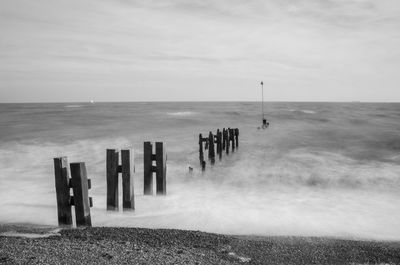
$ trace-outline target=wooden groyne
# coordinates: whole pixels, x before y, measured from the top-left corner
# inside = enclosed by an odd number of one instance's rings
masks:
[[[133,171],[134,165],[130,162],[133,161],[133,152],[129,149],[125,149],[120,152],[116,149],[106,149],[106,170],[107,192],[107,210],[118,210],[119,208],[118,202],[119,194],[119,172],[122,176],[122,202],[124,211],[129,210],[134,210],[135,208],[134,194],[133,177]],[[119,165],[119,152],[121,155],[121,165]]]
[[[164,144],[161,142],[156,142],[155,149],[155,153],[153,153],[153,148],[151,142],[144,142],[144,152],[143,156],[144,174],[144,195],[153,195],[153,173],[156,173],[156,195],[166,195],[166,162],[167,158]],[[153,165],[153,161],[155,161],[155,165]]]
[[[71,163],[70,165],[71,179],[69,176],[68,165],[68,161],[67,157],[59,157],[54,159],[55,182],[57,202],[58,214],[58,222],[60,226],[72,226],[72,219],[71,206],[75,206],[76,226],[92,226],[90,212],[90,208],[93,205],[92,198],[88,196],[88,191],[91,187],[91,183],[90,179],[87,179],[87,175],[85,163],[82,162],[78,163]],[[73,188],[73,196],[70,195],[70,189]]]
[[[68,161],[67,157],[58,157],[54,159],[54,167],[58,220],[59,226],[72,226],[72,206],[75,206],[76,226],[92,226],[90,209],[93,205],[93,201],[88,192],[92,185],[91,180],[87,178],[86,166],[84,162],[74,163],[70,163],[70,170],[68,170]],[[107,211],[119,211],[119,174],[121,174],[122,180],[122,203],[124,211],[135,210],[134,187],[133,177],[134,175],[134,152],[130,149],[124,149],[120,151],[117,149],[106,149],[106,182],[107,196],[106,207]],[[152,142],[144,142],[143,169],[144,167],[144,195],[153,195],[153,173],[156,173],[156,195],[166,195],[166,186],[167,156],[165,146],[163,142],[155,142],[155,153],[153,153]],[[73,196],[69,195],[71,187],[73,190]],[[152,164],[155,160],[155,165]],[[71,178],[69,176],[70,172]]]
[[[55,185],[57,202],[58,222],[60,226],[72,226],[72,206],[75,206],[76,226],[92,226],[90,209],[93,205],[92,199],[89,195],[89,189],[91,189],[91,180],[87,178],[85,162],[71,163],[69,172],[68,167],[68,161],[67,157],[56,157],[54,161]],[[135,166],[133,162],[134,154],[133,150],[129,149],[106,149],[106,184],[107,194],[106,207],[107,211],[119,211],[119,174],[121,174],[122,182],[122,201],[123,211],[134,210],[135,206],[134,183],[133,179]],[[147,141],[143,143],[143,195],[153,195],[153,173],[155,173],[156,183],[156,195],[167,195],[167,190],[166,186],[167,158],[165,146],[163,142],[156,142],[154,151],[152,142]],[[206,170],[205,150],[208,150],[208,159],[211,165],[215,164],[217,155],[220,162],[222,160],[223,150],[228,155],[230,151],[234,152],[239,146],[239,128],[223,128],[222,130],[218,129],[215,134],[211,131],[208,134],[208,138],[199,133],[199,158],[202,171]],[[71,187],[73,190],[73,196],[69,195]],[[193,172],[193,168],[189,167],[189,171]],[[71,179],[69,176],[70,171]]]
[[[231,148],[233,153],[239,146],[239,129],[237,128],[232,129],[227,127],[227,129],[223,128],[221,132],[218,128],[215,135],[210,131],[207,137],[203,137],[203,135],[199,133],[199,162],[203,172],[206,168],[206,163],[204,157],[204,151],[208,149],[208,159],[211,165],[215,165],[215,152],[216,150],[219,160],[221,160],[224,149],[228,156]]]

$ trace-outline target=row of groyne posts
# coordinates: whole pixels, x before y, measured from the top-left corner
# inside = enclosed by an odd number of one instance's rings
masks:
[[[90,209],[93,205],[92,197],[89,197],[89,191],[92,185],[91,180],[87,178],[87,174],[86,167],[84,162],[70,163],[70,171],[68,171],[68,161],[67,157],[56,157],[54,161],[55,182],[57,202],[58,220],[59,226],[72,226],[72,212],[71,207],[75,205],[76,226],[92,226]],[[106,173],[107,195],[107,211],[119,211],[119,175],[121,172],[122,180],[122,205],[124,211],[131,211],[135,209],[134,190],[133,176],[134,170],[133,158],[134,154],[132,149],[126,149],[119,151],[116,149],[106,149]],[[153,153],[153,146],[151,142],[144,142],[143,162],[144,182],[144,195],[153,195],[153,172],[156,176],[156,195],[166,195],[166,166],[167,157],[164,142],[156,142],[155,147],[155,153]],[[70,194],[72,188],[73,195]]]
[[[217,152],[220,161],[224,150],[228,155],[231,146],[234,153],[235,149],[239,147],[239,128],[229,128],[227,129],[223,128],[222,132],[218,129],[215,135],[210,131],[208,137],[203,137],[202,134],[199,134],[199,158],[202,171],[205,171],[206,167],[206,163],[204,159],[203,142],[204,144],[204,150],[208,150],[208,158],[210,161],[211,165],[215,165],[215,157]],[[214,152],[216,148],[216,153]]]

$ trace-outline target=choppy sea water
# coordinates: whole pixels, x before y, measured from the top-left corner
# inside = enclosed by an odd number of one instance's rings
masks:
[[[70,162],[85,162],[92,185],[90,192],[95,204],[91,211],[93,226],[121,226],[188,229],[233,234],[329,236],[352,238],[400,240],[400,104],[354,103],[266,103],[266,113],[271,125],[267,130],[258,130],[261,120],[259,103],[188,103],[104,103],[0,104],[0,223],[25,222],[40,224],[57,225],[57,216],[53,164],[53,157],[67,156]],[[133,148],[135,153],[135,180],[136,210],[132,213],[106,213],[106,191],[105,160],[107,148]],[[143,196],[143,141],[165,141],[168,155],[167,170],[167,197]],[[234,154],[226,155],[212,167],[208,163],[206,173],[201,173],[198,157],[198,136],[225,127],[240,128],[240,147]],[[188,166],[194,167],[193,174],[188,173]]]

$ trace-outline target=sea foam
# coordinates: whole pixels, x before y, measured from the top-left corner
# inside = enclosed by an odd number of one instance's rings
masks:
[[[94,206],[91,211],[93,225],[188,229],[233,234],[329,236],[352,238],[399,240],[400,198],[400,163],[396,149],[389,148],[390,143],[397,143],[398,122],[389,117],[385,120],[366,118],[377,110],[375,105],[345,105],[347,115],[343,115],[343,105],[282,103],[270,106],[267,117],[271,124],[267,130],[256,130],[260,122],[258,104],[224,103],[213,104],[177,103],[126,104],[97,103],[96,108],[78,109],[72,113],[55,104],[9,106],[1,114],[7,126],[0,133],[2,140],[0,144],[0,222],[30,222],[47,225],[57,225],[57,215],[53,166],[53,157],[66,156],[70,162],[85,162],[92,187],[89,193],[93,200]],[[107,148],[133,148],[135,156],[134,186],[136,210],[131,213],[118,212],[112,213],[106,211],[105,157]],[[167,167],[167,196],[143,196],[143,141],[165,141],[168,156]],[[201,171],[198,154],[198,134],[224,128],[240,128],[239,149],[226,155],[212,167],[207,160],[206,172]],[[315,117],[330,121],[322,123],[314,119],[305,119],[303,114],[294,111],[288,117],[287,107],[295,109],[316,109]],[[197,113],[186,117],[184,122],[175,115],[164,116],[158,113]],[[351,122],[355,118],[365,120],[362,126]],[[29,118],[23,115],[29,109]],[[237,111],[242,115],[229,115]],[[189,165],[194,171],[188,172]],[[21,123],[25,129],[19,130]]]

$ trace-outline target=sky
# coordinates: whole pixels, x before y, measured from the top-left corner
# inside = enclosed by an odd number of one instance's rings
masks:
[[[259,101],[261,96],[260,80],[264,81],[264,96],[266,101],[355,101],[396,102],[400,100],[400,0],[174,0],[0,0],[0,102],[59,102],[104,101]]]

